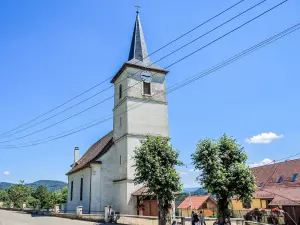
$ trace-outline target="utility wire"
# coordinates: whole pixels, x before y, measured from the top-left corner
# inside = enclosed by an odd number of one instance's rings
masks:
[[[217,26],[205,33],[201,35],[189,42],[171,52],[147,66],[148,68],[158,62],[174,54],[180,50],[188,46],[203,37],[218,29],[226,24],[239,17],[258,6],[267,1],[268,0],[263,0],[249,8],[235,16]],[[66,109],[51,116],[32,125],[25,128],[4,136],[2,138],[0,135],[0,139],[6,138],[11,136],[29,129],[47,121],[81,104],[97,96],[105,91],[106,91],[118,84],[123,82],[125,80],[129,78],[127,77],[106,88],[83,100],[71,106]],[[134,76],[140,72],[144,70],[145,69],[141,69],[129,76],[130,77]],[[124,92],[128,89],[121,91]],[[114,94],[117,95],[118,93]]]
[[[11,130],[8,131],[1,134],[0,137],[4,136],[7,134],[35,121],[44,116],[67,104],[72,101],[89,92],[107,81],[108,81],[114,77],[115,76],[111,76],[106,79],[88,89],[72,98],[63,103],[44,113],[16,127]],[[205,21],[183,34],[156,50],[147,56],[143,58],[143,60],[158,52],[177,41],[204,25],[228,11],[245,1],[246,0],[241,0],[224,10],[209,19]]]
[[[181,82],[177,83],[176,86],[172,87],[168,89],[168,93],[175,91],[185,86],[218,70],[254,52],[282,38],[289,34],[290,34],[296,31],[300,28],[300,23],[295,25],[267,39],[241,52],[226,60],[225,60],[218,64],[202,72],[198,73],[191,77],[186,79]],[[0,148],[6,148],[10,149],[28,147],[41,144],[48,143],[48,142],[63,138],[68,136],[85,130],[100,124],[104,122],[113,118],[113,113],[104,117],[97,121],[93,121],[87,124],[82,125],[83,128],[75,130],[74,129],[67,131],[63,132],[63,135],[57,135],[48,137],[49,140],[45,141],[40,141],[46,139],[41,139],[33,142],[27,143],[22,144],[24,145],[18,146],[0,146]],[[144,102],[150,101],[150,99],[146,100],[142,100],[142,103],[135,103],[139,106]],[[299,152],[298,154],[287,157],[282,159],[294,157],[300,154]],[[127,110],[119,114],[127,113],[126,112],[133,109],[133,107]],[[163,93],[158,93],[161,94]]]
[[[164,68],[165,69],[169,68],[174,65],[186,59],[191,56],[207,47],[216,42],[222,39],[232,33],[248,24],[256,19],[261,17],[262,16],[278,7],[284,3],[288,1],[289,0],[286,0],[265,11],[257,16],[228,32],[213,41],[212,41],[198,49],[183,57]],[[7,143],[16,140],[22,139],[24,138],[35,134],[50,128],[61,123],[66,121],[91,109],[114,97],[114,95],[111,96],[81,111],[66,118],[48,126],[41,129],[22,136],[5,141],[0,142],[0,144],[5,143]],[[129,89],[133,87],[142,82],[141,80],[133,85],[128,87],[124,91]],[[154,75],[157,74],[156,72]]]

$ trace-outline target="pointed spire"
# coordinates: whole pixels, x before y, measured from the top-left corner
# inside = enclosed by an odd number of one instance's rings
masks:
[[[145,40],[144,38],[144,34],[142,28],[142,26],[140,20],[138,8],[137,7],[137,12],[132,39],[129,56],[128,61],[135,59],[143,62],[144,63],[149,65],[150,64],[150,60],[148,56],[148,53]]]

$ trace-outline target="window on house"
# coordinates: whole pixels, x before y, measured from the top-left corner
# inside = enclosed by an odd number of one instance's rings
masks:
[[[120,166],[121,164],[122,158],[120,154]]]
[[[277,181],[277,183],[281,183],[283,179],[284,176],[283,175],[279,177]]]
[[[151,95],[151,87],[150,83],[143,82],[143,94],[147,95]]]
[[[73,181],[71,181],[71,186],[70,190],[71,188],[70,195],[70,199],[72,202],[73,198]]]
[[[251,202],[249,201],[244,203],[243,204],[243,208],[247,209],[251,208]]]
[[[120,117],[120,126],[122,126],[122,117]]]
[[[81,178],[80,189],[80,201],[82,201],[83,197],[83,178]]]
[[[291,182],[295,182],[297,178],[298,174],[299,173],[293,173],[291,180]]]
[[[120,84],[119,87],[119,99],[123,98],[122,97],[122,84]]]
[[[206,202],[202,204],[202,208],[205,209],[207,209],[207,203]]]

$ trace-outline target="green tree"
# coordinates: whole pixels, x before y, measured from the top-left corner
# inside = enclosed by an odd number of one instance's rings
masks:
[[[46,204],[47,199],[49,192],[47,188],[48,187],[46,187],[42,185],[40,185],[35,191],[33,194],[33,197],[39,200],[40,204],[43,209]]]
[[[23,183],[21,184],[13,185],[7,190],[10,201],[13,202],[15,207],[21,208],[23,203],[27,201],[26,200],[30,194],[31,190],[31,188],[24,186]]]
[[[234,196],[244,202],[250,201],[255,190],[255,180],[251,169],[246,165],[247,155],[235,139],[224,134],[219,140],[204,139],[199,141],[195,152],[192,156],[193,164],[195,165],[195,169],[199,170],[201,174],[197,178],[197,179],[209,193],[216,195],[218,206],[218,217],[222,219],[229,218],[230,216],[230,199]]]
[[[57,199],[55,198],[57,197],[55,193],[53,192],[48,192],[45,197],[44,202],[43,208],[45,209],[49,209],[54,208]]]
[[[31,194],[30,196],[28,196],[26,201],[27,207],[31,208],[35,208],[39,203],[40,205],[40,203],[39,199],[34,198]]]
[[[67,202],[68,194],[68,187],[67,186],[63,188],[61,192],[62,192],[62,196],[60,204],[61,203],[66,203]]]
[[[174,167],[182,164],[178,159],[179,153],[175,150],[172,147],[169,142],[171,139],[158,136],[147,136],[145,140],[141,141],[141,146],[135,149],[133,158],[135,161],[135,175],[134,184],[143,184],[149,188],[149,193],[157,197],[158,201],[159,213],[159,224],[161,225],[170,224],[171,220],[170,219],[169,210],[171,205],[175,198],[175,193],[181,191],[182,187],[179,174]]]
[[[8,202],[9,200],[9,196],[6,190],[0,190],[0,201],[3,202]]]

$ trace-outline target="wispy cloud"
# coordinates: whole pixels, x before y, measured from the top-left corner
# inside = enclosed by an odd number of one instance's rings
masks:
[[[193,168],[188,171],[194,173],[200,172],[199,171]]]
[[[9,175],[11,173],[8,171],[4,171],[3,174],[5,175]]]
[[[249,164],[249,167],[256,167],[265,165],[274,163],[274,160],[273,160],[266,158],[265,159],[259,162],[255,163]]]
[[[244,140],[248,143],[262,143],[266,144],[270,143],[274,140],[278,139],[283,138],[283,135],[277,135],[276,133],[270,132],[268,133],[262,133],[258,135],[254,136],[250,138],[246,138],[248,139]]]

